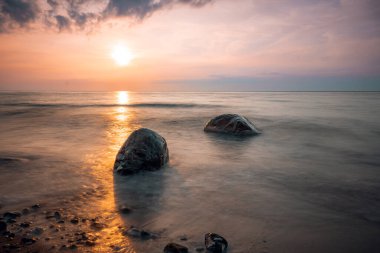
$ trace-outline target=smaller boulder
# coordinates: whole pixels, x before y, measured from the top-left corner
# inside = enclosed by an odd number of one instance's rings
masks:
[[[256,135],[261,132],[255,127],[255,125],[246,118],[240,115],[236,114],[222,114],[212,119],[208,122],[204,128],[204,132],[211,132],[231,134],[238,135]]]
[[[179,244],[174,243],[170,243],[166,245],[164,249],[164,253],[188,253],[188,248]]]

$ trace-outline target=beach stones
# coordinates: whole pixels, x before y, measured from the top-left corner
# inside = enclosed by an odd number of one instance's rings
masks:
[[[148,171],[158,170],[169,161],[169,154],[166,141],[164,138],[157,133],[147,128],[140,128],[132,133],[125,142],[117,154],[114,166],[114,170],[119,174],[124,175],[128,175],[147,170]]]
[[[219,235],[214,233],[208,233],[206,234],[205,235],[205,246],[207,251],[209,252],[216,253],[220,253],[225,252],[228,246],[228,243],[226,239]]]
[[[246,118],[237,114],[222,114],[212,119],[208,122],[204,128],[204,132],[211,132],[224,133],[238,135],[256,135],[261,132],[255,127],[253,123]]]
[[[174,243],[170,243],[166,245],[164,249],[164,253],[188,253],[188,248],[179,244]]]

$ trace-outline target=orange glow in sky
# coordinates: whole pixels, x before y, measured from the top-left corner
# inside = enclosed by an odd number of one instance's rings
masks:
[[[51,5],[44,1],[25,1],[25,11],[34,12],[18,15],[18,9],[11,9],[13,5],[3,6],[0,10],[0,16],[4,19],[0,25],[0,90],[68,90],[115,91],[119,90],[142,91],[175,91],[203,89],[208,90],[239,90],[239,86],[249,90],[255,90],[256,85],[268,85],[269,89],[285,87],[287,83],[294,83],[294,79],[298,80],[300,88],[305,83],[325,83],[328,78],[335,84],[342,77],[370,77],[379,81],[380,43],[380,20],[371,10],[370,1],[341,1],[338,6],[329,1],[304,0],[300,5],[297,0],[271,1],[251,0],[229,1],[218,0],[212,1],[161,1],[159,6],[155,0],[135,1],[129,5],[122,1],[101,1],[84,1],[72,6],[75,10],[67,9],[67,1],[56,1]],[[86,18],[78,19],[79,14]],[[70,15],[75,11],[78,15]]]

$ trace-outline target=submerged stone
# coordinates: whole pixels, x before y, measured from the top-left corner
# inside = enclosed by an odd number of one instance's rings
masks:
[[[114,166],[114,170],[119,174],[124,175],[130,175],[144,170],[151,171],[159,169],[169,161],[169,154],[166,141],[164,138],[157,133],[147,128],[140,128],[132,133],[125,142],[117,154]]]
[[[208,122],[204,128],[204,132],[210,132],[225,133],[237,135],[256,135],[260,133],[253,123],[243,116],[236,114],[222,114],[212,119]]]
[[[132,213],[132,209],[129,207],[125,205],[121,205],[120,207],[119,205],[119,211],[123,214],[129,214],[131,211]]]

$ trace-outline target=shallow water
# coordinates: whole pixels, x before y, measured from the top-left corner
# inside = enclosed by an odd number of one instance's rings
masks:
[[[20,208],[35,203],[53,203],[57,200],[80,196],[75,203],[76,208],[91,213],[107,213],[116,215],[116,220],[110,222],[105,234],[121,224],[125,226],[135,225],[160,234],[160,239],[145,241],[107,235],[112,243],[120,246],[119,252],[161,252],[166,243],[172,241],[187,245],[191,250],[202,245],[204,233],[212,231],[225,236],[231,245],[230,252],[380,252],[380,118],[378,114],[380,106],[380,93],[268,93],[70,93],[2,93],[0,95],[0,204],[3,211]],[[163,170],[126,177],[114,176],[112,172],[114,158],[119,148],[131,132],[140,127],[148,127],[158,132],[167,139],[171,161]],[[239,113],[253,121],[264,133],[251,138],[231,137],[203,132],[203,127],[210,118],[222,113]],[[135,210],[129,215],[120,216],[116,211],[120,204],[126,204]],[[99,197],[86,204],[86,191],[96,190]],[[110,243],[100,237],[98,250],[108,252]],[[187,235],[187,242],[178,240],[183,235]]]

